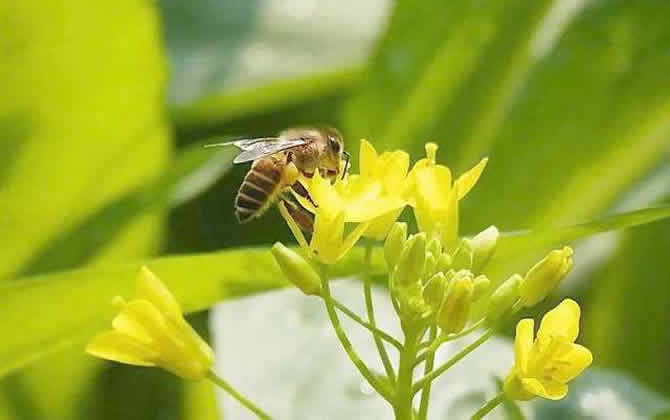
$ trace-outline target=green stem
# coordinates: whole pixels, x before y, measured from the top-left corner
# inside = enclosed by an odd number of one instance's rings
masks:
[[[405,341],[403,349],[400,354],[396,396],[394,403],[395,420],[412,420],[413,409],[412,405],[414,394],[412,386],[413,382],[413,374],[414,362],[416,357],[418,341],[421,335],[419,330],[414,326],[407,326],[403,325],[403,330],[405,333]]]
[[[373,304],[371,288],[371,277],[370,273],[371,269],[372,246],[367,244],[365,252],[365,263],[366,268],[363,276],[364,282],[364,292],[367,315],[369,322],[374,329],[373,332],[373,338],[386,373],[392,386],[395,386],[396,379],[394,370],[384,344],[379,335],[375,334],[374,332],[377,328]]]
[[[422,389],[427,385],[431,383],[431,381],[439,376],[486,341],[495,333],[495,329],[491,328],[483,334],[475,341],[461,350],[446,362],[430,373],[426,375],[413,386],[413,393],[415,393]]]
[[[380,382],[372,373],[362,359],[358,356],[341,325],[334,305],[332,299],[330,287],[327,275],[327,266],[322,265],[322,273],[321,277],[322,285],[322,295],[330,321],[340,342],[349,358],[363,376],[373,388],[378,393],[386,400],[390,402],[391,398],[387,390],[385,390]]]
[[[429,382],[424,388],[422,392],[420,404],[418,420],[426,420],[427,418],[429,400],[431,388],[431,384]],[[434,366],[434,357],[435,355],[433,351],[432,353],[428,355],[426,359],[426,363],[424,367],[424,376],[431,373]],[[437,336],[437,326],[434,325],[430,327],[430,332],[429,336],[431,340],[435,340]],[[416,361],[415,364],[416,367]]]
[[[481,319],[470,327],[456,334],[442,335],[436,339],[432,341],[425,351],[418,356],[416,360],[417,365],[427,359],[427,357],[432,356],[443,343],[457,339],[465,336],[480,328],[484,324],[485,319]]]
[[[343,304],[331,296],[331,300],[334,306],[348,317],[358,324],[367,329],[380,338],[386,341],[393,346],[399,350],[401,349],[402,345],[399,341],[385,332],[380,330],[364,320],[354,312]]]
[[[227,382],[223,379],[210,370],[207,375],[207,378],[213,383],[225,391],[235,399],[242,405],[254,413],[259,419],[268,420],[273,419],[270,416],[241,394]]]
[[[496,396],[492,399],[487,402],[475,412],[471,418],[471,420],[480,420],[496,407],[502,402],[504,398],[504,394],[501,392]]]

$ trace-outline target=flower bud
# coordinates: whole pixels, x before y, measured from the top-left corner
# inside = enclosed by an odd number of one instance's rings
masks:
[[[438,260],[437,265],[437,271],[444,272],[446,272],[451,269],[453,262],[453,260],[451,256],[445,252],[441,254]]]
[[[272,247],[271,251],[281,270],[288,280],[296,286],[307,295],[320,295],[321,285],[320,277],[310,264],[300,255],[294,251],[288,248],[279,242],[276,242]]]
[[[463,239],[460,244],[460,245],[454,254],[453,257],[452,267],[456,270],[466,269],[470,270],[472,268],[473,256],[473,252],[470,243],[469,239]]]
[[[411,236],[405,243],[393,273],[393,284],[397,287],[407,287],[420,281],[424,268],[426,255],[425,251],[426,245],[426,237],[425,232]]]
[[[467,322],[470,310],[474,288],[472,274],[464,270],[458,272],[450,284],[447,296],[437,318],[438,324],[443,331],[447,333],[457,333],[463,330]]]
[[[435,274],[437,266],[437,262],[435,258],[431,252],[427,252],[425,259],[425,263],[423,275],[423,279],[429,279],[431,278],[433,274]]]
[[[430,252],[437,259],[441,255],[442,251],[441,242],[440,244],[439,236],[435,235],[433,235],[433,236],[428,242],[427,247],[426,245],[427,252]]]
[[[499,233],[498,229],[494,226],[491,226],[479,233],[469,241],[470,246],[473,252],[473,257],[472,270],[476,273],[480,272],[486,265],[494,254],[496,249]]]
[[[407,235],[407,223],[396,222],[393,226],[387,236],[384,246],[384,255],[390,272],[397,263],[403,248]]]
[[[566,246],[560,250],[553,250],[543,259],[530,269],[521,283],[520,292],[520,296],[522,304],[527,307],[533,306],[541,301],[556,287],[572,268],[573,264],[572,256],[573,252],[572,248]]]
[[[514,274],[499,286],[492,295],[489,302],[487,317],[489,321],[495,322],[508,312],[508,310],[512,307],[519,297],[519,287],[523,278],[518,274]]]
[[[423,291],[423,296],[424,300],[435,312],[439,311],[443,303],[448,287],[449,283],[444,273],[442,272],[438,272],[431,277],[427,283]]]
[[[472,298],[473,302],[479,300],[488,290],[490,286],[490,281],[486,275],[480,275],[474,279],[473,282],[474,289]]]

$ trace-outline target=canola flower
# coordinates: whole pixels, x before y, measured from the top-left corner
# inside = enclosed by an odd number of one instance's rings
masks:
[[[105,359],[138,366],[158,366],[178,376],[188,379],[198,380],[206,377],[214,361],[214,353],[210,346],[202,339],[184,319],[179,305],[174,297],[153,272],[144,265],[140,270],[137,281],[136,298],[126,302],[121,296],[114,297],[114,303],[121,309],[112,321],[112,330],[100,333],[88,343],[86,350],[89,354]]]
[[[279,243],[275,244],[272,251],[284,275],[307,295],[318,295],[323,299],[335,332],[349,358],[366,380],[393,408],[396,419],[411,419],[426,420],[431,383],[491,337],[522,308],[534,306],[552,292],[572,268],[572,249],[568,247],[553,251],[527,271],[525,276],[514,274],[490,292],[492,281],[482,272],[495,254],[500,234],[493,225],[472,237],[461,237],[459,230],[459,203],[476,185],[488,162],[487,157],[454,180],[449,168],[436,162],[437,144],[425,144],[426,156],[409,168],[409,157],[405,151],[377,152],[369,142],[362,139],[360,149],[360,172],[332,181],[315,174],[313,178],[299,178],[317,206],[296,195],[302,205],[315,216],[314,230],[309,242],[284,206],[280,206],[280,211],[307,257],[323,268],[319,271],[297,253]],[[567,300],[546,315],[534,340],[532,320],[521,320],[517,329],[516,362],[505,382],[505,390],[476,411],[472,419],[482,418],[507,397],[522,401],[539,396],[551,399],[562,398],[567,392],[567,383],[584,370],[593,359],[587,349],[574,343],[578,331],[579,307],[573,300]],[[385,241],[383,251],[388,271],[389,296],[398,316],[404,337],[402,343],[376,327],[368,275],[363,275],[368,323],[332,297],[325,267],[339,262],[362,237]],[[339,321],[338,310],[372,332],[386,375],[373,374],[354,349]],[[435,366],[434,353],[443,343],[470,334],[488,325],[483,334],[439,366]],[[396,222],[406,205],[412,208],[420,232],[409,234],[407,223]],[[488,299],[488,311],[481,320],[472,319],[471,308],[480,299]],[[395,367],[384,347],[393,344],[400,351]],[[424,376],[416,378],[416,366],[424,364]],[[418,413],[412,402],[419,392],[421,396]],[[368,261],[374,249],[369,242],[366,253]]]
[[[509,398],[524,401],[539,397],[554,400],[562,399],[568,392],[568,383],[577,376],[592,363],[593,358],[591,352],[585,347],[575,343],[579,330],[580,306],[574,301],[567,298],[543,317],[536,337],[534,337],[534,320],[525,318],[517,324],[515,342],[515,363],[504,384],[504,392]]]
[[[201,380],[206,378],[226,392],[261,419],[268,420],[272,418],[211,370],[215,355],[211,348],[184,319],[180,306],[174,296],[156,275],[144,265],[138,274],[135,298],[128,301],[117,295],[112,302],[119,307],[119,313],[112,319],[112,329],[98,334],[87,345],[85,351],[93,356],[125,364],[148,367],[159,367],[185,379],[194,380]]]

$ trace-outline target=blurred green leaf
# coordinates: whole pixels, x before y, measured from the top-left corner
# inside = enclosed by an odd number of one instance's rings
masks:
[[[110,202],[138,187],[163,169],[169,154],[169,131],[162,113],[162,88],[165,81],[165,67],[158,39],[158,24],[151,1],[123,1],[107,7],[92,6],[84,0],[3,2],[0,6],[0,88],[1,154],[3,158],[2,180],[0,184],[0,231],[0,247],[4,250],[0,260],[0,279],[6,279],[23,269],[35,251],[57,237],[62,230],[70,229]],[[127,228],[117,242],[105,250],[105,255],[141,256],[154,246],[159,228],[159,212],[153,212]]]
[[[670,296],[670,260],[667,253],[670,248],[670,222],[643,227],[627,232],[609,262],[594,274],[592,286],[587,294],[589,304],[585,309],[585,338],[602,366],[623,369],[634,373],[638,379],[660,391],[670,392],[670,380],[664,367],[667,365],[670,346],[670,312],[667,307]]]
[[[136,276],[141,263],[118,263],[114,264],[99,264],[94,267],[24,278],[0,287],[3,303],[0,307],[0,330],[4,338],[0,346],[0,375],[4,375],[58,349],[67,348],[89,337],[92,332],[105,326],[115,311],[110,301],[115,295],[132,296]],[[173,292],[187,313],[208,308],[217,301],[266,291],[287,285],[267,248],[239,249],[204,255],[181,256],[158,258],[147,262],[148,266],[158,274]],[[333,269],[338,276],[345,276],[357,273],[362,264],[362,250],[356,250]],[[384,267],[381,255],[377,255],[374,262],[379,271]]]

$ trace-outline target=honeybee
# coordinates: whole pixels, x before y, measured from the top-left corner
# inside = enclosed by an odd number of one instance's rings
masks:
[[[246,223],[263,215],[272,204],[279,199],[284,202],[288,210],[304,231],[312,231],[312,216],[290,195],[289,189],[304,197],[317,207],[304,187],[292,177],[287,174],[287,169],[291,163],[303,175],[311,178],[318,169],[321,176],[333,179],[339,175],[342,161],[344,161],[343,177],[348,170],[350,155],[345,151],[341,134],[335,128],[294,128],[283,131],[276,137],[267,137],[243,139],[223,143],[211,144],[206,147],[234,145],[242,151],[234,158],[233,163],[253,162],[238,191],[234,207],[236,217],[240,223]]]

